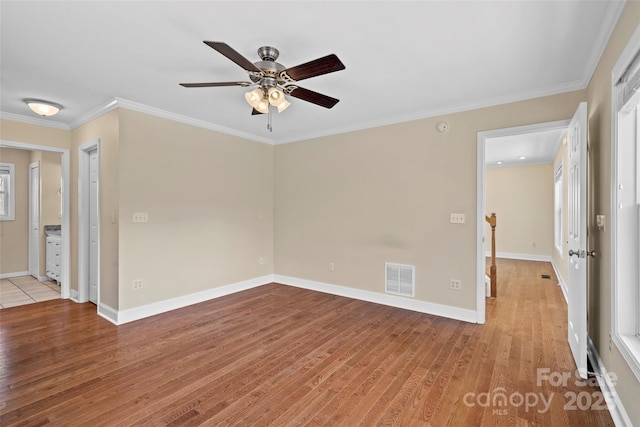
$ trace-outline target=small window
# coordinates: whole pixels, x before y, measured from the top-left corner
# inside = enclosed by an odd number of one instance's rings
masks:
[[[563,216],[563,168],[562,161],[560,161],[558,166],[555,170],[554,179],[554,243],[557,251],[562,257],[563,251],[563,247],[562,243],[563,239],[563,230],[562,226]]]
[[[0,220],[15,220],[14,203],[14,191],[15,185],[14,181],[15,177],[15,165],[12,163],[0,163]]]

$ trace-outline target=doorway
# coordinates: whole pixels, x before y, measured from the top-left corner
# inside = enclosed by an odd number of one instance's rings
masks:
[[[78,298],[80,302],[91,302],[99,306],[100,296],[100,261],[100,243],[99,239],[100,233],[99,197],[100,179],[100,154],[99,147],[100,143],[99,139],[79,146],[79,244],[78,261],[79,265]]]
[[[69,239],[70,221],[69,209],[70,203],[70,153],[69,149],[5,140],[0,140],[0,147],[5,148],[11,148],[32,151],[38,151],[61,154],[61,170],[62,180],[61,187],[62,205],[60,214],[61,224],[61,236],[62,244],[61,255],[62,255],[60,284],[61,298],[66,299],[70,298],[70,237]]]
[[[484,323],[486,319],[486,291],[485,284],[486,264],[485,257],[486,251],[485,247],[488,236],[486,230],[485,215],[489,215],[486,204],[487,161],[498,167],[507,166],[526,160],[535,165],[536,161],[522,154],[508,153],[516,158],[511,162],[505,156],[504,160],[492,157],[488,160],[488,144],[491,142],[503,144],[504,151],[510,151],[516,145],[510,145],[510,141],[517,140],[525,140],[534,135],[551,134],[564,131],[569,127],[569,120],[550,122],[495,130],[478,133],[477,140],[477,263],[477,323]],[[500,212],[497,212],[497,228],[498,240],[500,235]],[[553,155],[554,157],[560,141],[556,140],[556,147]],[[500,274],[498,270],[498,283],[500,279]],[[517,258],[517,254],[510,254]],[[534,248],[537,242],[533,242]]]

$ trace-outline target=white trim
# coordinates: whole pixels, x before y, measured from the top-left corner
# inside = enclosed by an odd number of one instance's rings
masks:
[[[274,282],[287,285],[345,297],[419,312],[477,324],[478,317],[476,311],[407,298],[363,290],[320,282],[292,277],[279,275],[274,275]]]
[[[108,305],[100,302],[97,309],[98,315],[104,318],[114,324],[114,325],[118,325],[118,311],[114,309]]]
[[[4,112],[0,111],[0,119],[19,122],[29,124],[41,126],[58,129],[67,130],[71,130],[71,127],[67,124],[50,120],[52,119],[45,119],[26,116],[12,113]]]
[[[89,227],[89,209],[88,205],[89,191],[89,153],[95,149],[98,157],[98,229],[98,259],[100,260],[100,166],[100,139],[96,139],[87,143],[80,145],[78,149],[78,302],[89,302],[89,272],[87,266],[89,262],[89,247],[88,243],[89,239],[88,231]],[[98,262],[98,280],[97,289],[98,293],[96,305],[100,306],[100,262]]]
[[[611,256],[611,338],[628,366],[634,374],[637,380],[640,382],[640,339],[635,336],[626,335],[620,332],[618,317],[620,310],[618,306],[617,248],[618,244],[617,240],[618,228],[617,218],[618,192],[618,121],[619,105],[618,92],[616,85],[635,56],[640,46],[640,25],[638,25],[624,48],[611,72],[611,183],[610,230],[611,242],[610,246]]]
[[[500,252],[496,252],[496,258],[514,259],[519,260],[537,261],[550,262],[552,261],[552,257],[548,255],[529,254],[521,253]],[[489,252],[485,252],[485,257],[488,257],[492,254]]]
[[[600,27],[600,33],[595,42],[591,47],[591,54],[587,62],[582,80],[585,84],[585,88],[591,80],[611,35],[615,28],[618,20],[626,4],[626,0],[622,1],[609,1],[608,7],[602,20],[602,24]]]
[[[109,321],[115,319],[114,323],[119,325],[152,316],[199,303],[253,288],[274,282],[272,274],[235,283],[190,294],[129,309],[118,311],[112,309],[104,304],[100,304],[98,311],[104,317],[108,315]],[[103,307],[108,307],[116,314],[113,317],[110,311],[103,313]]]
[[[70,150],[65,148],[54,147],[4,140],[0,140],[0,147],[23,149],[27,150],[36,151],[52,152],[61,154],[62,160],[62,195],[63,201],[61,225],[62,229],[62,254],[63,258],[62,263],[61,282],[61,298],[68,299],[70,295],[70,219],[69,211],[70,201]]]
[[[147,114],[206,129],[247,139],[273,145],[275,140],[255,135],[250,133],[218,125],[205,121],[178,114],[157,108],[119,98],[116,98],[117,105],[122,108]]]
[[[72,130],[77,128],[115,109],[119,107],[117,99],[113,99],[105,104],[100,105],[77,118],[70,123],[69,128]]]
[[[15,183],[16,179],[15,170],[15,163],[5,162],[0,162],[0,167],[3,169],[8,169],[10,178],[9,181],[8,195],[8,211],[6,215],[0,217],[0,221],[15,221]]]
[[[1,273],[0,274],[0,279],[8,279],[16,277],[27,276],[29,276],[29,271],[21,271],[21,272]]]
[[[588,352],[588,356],[590,360],[599,386],[604,397],[611,416],[616,426],[632,427],[632,423],[621,401],[609,374],[589,334],[587,337]]]
[[[476,299],[477,323],[484,324],[486,320],[486,288],[485,290],[486,263],[485,244],[486,240],[485,231],[486,227],[485,200],[485,178],[486,172],[485,149],[485,136],[478,132],[477,139],[477,173],[476,182],[477,190],[476,202],[477,206],[476,225],[477,232],[476,243],[476,260],[477,264],[476,273]]]
[[[40,221],[41,201],[42,197],[41,193],[40,178],[40,162],[33,162],[29,164],[29,193],[28,212],[29,230],[28,237],[29,269],[30,275],[37,278],[39,276],[40,266],[40,239],[41,233],[40,231],[42,226]],[[34,222],[32,205],[33,197],[34,185],[37,185],[38,197],[38,209],[37,218],[38,228],[36,232],[38,241],[38,245],[34,248],[32,244],[33,222]],[[37,168],[38,178],[38,182],[34,184],[32,177],[32,170]],[[31,265],[34,255],[37,259],[35,265]],[[33,274],[35,268],[36,275]]]
[[[78,291],[74,289],[71,289],[70,294],[70,299],[77,303],[81,301],[78,300]]]
[[[486,140],[492,138],[507,136],[527,134],[528,133],[567,128],[571,120],[558,120],[560,121],[549,122],[506,128],[485,131],[477,133],[477,175],[476,179],[477,185],[477,204],[476,211],[477,215],[476,222],[477,229],[476,248],[477,259],[476,264],[477,307],[478,323],[485,323],[485,289],[484,291],[485,261],[485,208],[485,177],[486,173],[485,150]],[[550,260],[550,256],[549,259],[542,259],[545,261]],[[521,259],[531,259],[529,258],[518,258]]]
[[[553,268],[557,279],[558,279],[558,284],[560,287],[564,297],[566,303],[568,304],[568,291],[566,283],[561,275],[554,259],[552,259],[551,262]]]

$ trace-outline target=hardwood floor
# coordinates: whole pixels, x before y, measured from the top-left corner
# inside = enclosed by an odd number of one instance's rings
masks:
[[[476,426],[480,425],[605,426],[614,425],[594,386],[583,386],[573,373],[575,369],[566,340],[566,306],[550,263],[498,260],[498,298],[487,303],[487,324],[477,325],[276,284],[261,287],[117,327],[97,316],[95,306],[58,300],[5,309],[0,312],[0,426],[19,425],[178,426],[187,425],[331,425]],[[536,373],[538,368],[547,369],[543,378]],[[540,274],[550,274],[553,279],[542,279]],[[565,374],[566,385],[559,380]]]

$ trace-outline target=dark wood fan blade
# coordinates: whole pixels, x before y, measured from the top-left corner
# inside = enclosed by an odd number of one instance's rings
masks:
[[[296,87],[288,91],[289,95],[293,97],[307,101],[326,108],[331,108],[340,101],[339,100],[310,90],[299,87]]]
[[[247,59],[224,42],[210,41],[204,41],[204,43],[220,53],[247,71],[253,71],[261,73],[262,71],[255,65]]]
[[[252,113],[252,115],[256,115],[265,114],[260,112],[259,111],[254,108],[253,107],[251,115]]]
[[[309,78],[345,69],[344,65],[335,54],[331,54],[324,57],[302,64],[289,68],[281,72],[281,74],[285,74],[293,80],[298,81]]]
[[[252,85],[252,82],[239,81],[234,82],[220,82],[198,83],[180,83],[181,86],[190,88],[193,87],[210,87],[233,86],[240,86],[244,87]]]

